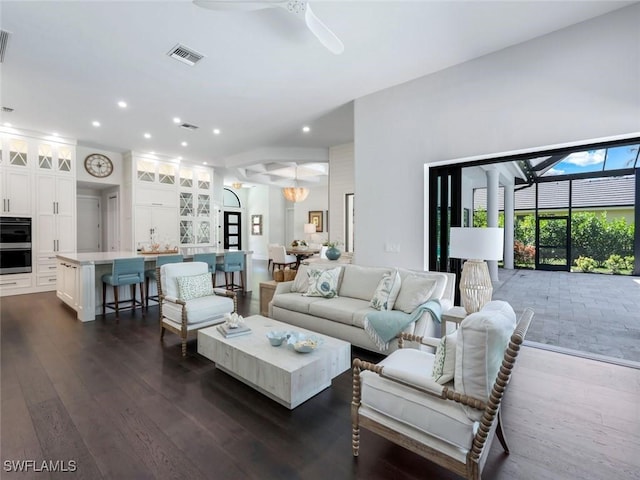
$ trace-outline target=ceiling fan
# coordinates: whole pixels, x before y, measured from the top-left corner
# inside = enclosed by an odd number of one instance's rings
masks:
[[[268,8],[282,8],[304,20],[308,28],[329,51],[337,55],[341,54],[344,50],[344,46],[342,42],[313,12],[308,2],[301,0],[197,0],[193,0],[194,4],[200,7],[215,10],[256,10]]]

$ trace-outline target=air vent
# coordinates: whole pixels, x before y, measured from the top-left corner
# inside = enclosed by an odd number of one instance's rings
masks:
[[[175,59],[188,65],[193,66],[205,56],[189,48],[179,44],[172,49],[167,53],[170,57]]]
[[[6,31],[2,30],[0,30],[0,63],[3,63],[8,42],[10,34]]]
[[[14,111],[14,109],[9,107],[2,106],[1,109],[2,112],[10,113]]]
[[[199,128],[198,126],[186,123],[183,123],[179,126],[182,128],[193,131],[198,129]]]

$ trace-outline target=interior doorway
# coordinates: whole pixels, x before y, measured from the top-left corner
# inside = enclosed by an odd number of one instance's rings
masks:
[[[85,195],[77,195],[77,252],[101,252],[102,229],[101,220],[101,201],[100,197]]]
[[[107,204],[106,227],[107,231],[106,240],[107,251],[120,251],[120,226],[119,203],[119,199],[118,194],[114,193],[107,196]]]

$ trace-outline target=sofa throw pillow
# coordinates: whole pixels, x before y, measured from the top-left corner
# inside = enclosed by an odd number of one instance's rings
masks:
[[[290,289],[291,292],[306,293],[308,289],[309,283],[309,272],[310,268],[305,265],[300,265],[297,270],[297,272]]]
[[[443,385],[453,380],[455,372],[456,349],[457,339],[457,331],[443,337],[442,337],[436,349],[435,357],[432,372],[432,376],[435,381],[440,384]]]
[[[180,299],[186,301],[196,298],[213,295],[214,293],[212,283],[211,274],[207,272],[198,275],[177,277],[178,289]]]
[[[377,310],[392,310],[401,287],[401,281],[400,276],[397,270],[384,274],[377,287],[371,300],[370,305]]]
[[[402,282],[401,287],[393,308],[396,310],[400,310],[406,313],[411,313],[420,305],[430,299],[436,285],[436,281],[430,278],[422,277],[418,275],[407,275]]]
[[[302,295],[309,296],[318,296],[328,298],[332,298],[337,296],[338,288],[338,282],[341,272],[341,267],[337,267],[332,269],[310,269],[308,273],[309,277],[308,284],[308,291]]]

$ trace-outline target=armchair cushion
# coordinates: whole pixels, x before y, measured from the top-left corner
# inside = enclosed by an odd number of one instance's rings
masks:
[[[187,301],[184,307],[186,312],[187,324],[191,325],[218,319],[222,322],[226,313],[232,312],[234,307],[232,298],[211,294],[210,296],[195,298]],[[173,303],[165,300],[162,305],[162,316],[180,325],[182,321],[182,305]],[[211,280],[209,274],[209,282]]]
[[[456,391],[485,401],[487,400],[503,359],[505,350],[516,325],[516,315],[512,308],[506,301],[490,301],[478,312],[472,313],[462,321],[457,332],[457,340],[454,382]],[[482,411],[466,408],[469,418],[477,420],[481,419]]]
[[[397,270],[393,271],[395,272],[385,273],[379,282],[370,303],[372,307],[378,310],[392,310],[401,287],[401,283],[400,276]]]
[[[406,313],[411,313],[420,305],[424,303],[431,298],[436,286],[436,280],[427,277],[415,275],[409,275],[402,280],[400,290],[395,302],[394,309],[403,311]]]
[[[163,265],[160,268],[162,291],[163,294],[171,297],[179,298],[180,294],[177,279],[177,277],[191,276],[209,272],[208,264],[204,262],[195,262],[175,263],[171,263]]]
[[[388,379],[368,371],[362,371],[361,376],[362,400],[363,405],[385,416],[465,450],[469,448],[477,427],[477,423],[469,419],[460,404],[442,399]],[[423,389],[437,393],[443,388],[435,382],[431,376],[434,358],[433,354],[415,349],[408,348],[395,351],[377,365],[384,366],[383,375],[388,373],[390,377],[407,380]]]
[[[457,331],[454,332],[441,338],[437,346],[435,356],[432,374],[433,379],[439,384],[443,385],[454,379],[456,354],[457,336]]]
[[[197,298],[213,295],[214,293],[211,276],[208,272],[196,275],[177,277],[178,288],[179,292],[179,298],[186,301]]]

